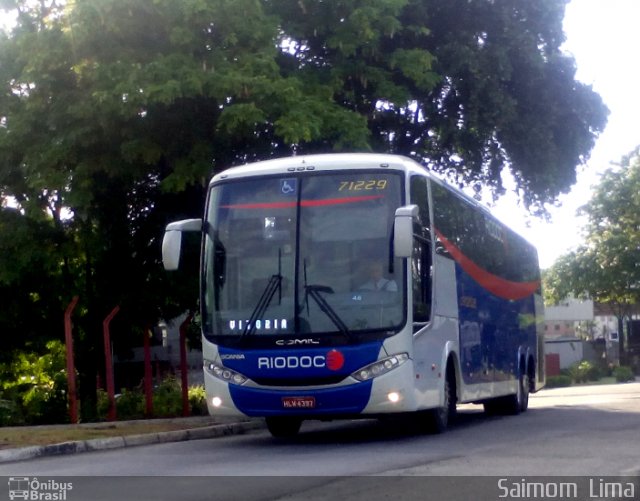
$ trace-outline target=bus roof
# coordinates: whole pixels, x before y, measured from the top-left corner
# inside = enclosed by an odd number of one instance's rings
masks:
[[[327,154],[299,155],[253,162],[227,169],[217,174],[212,178],[211,183],[226,179],[239,178],[260,175],[274,175],[299,172],[333,170],[337,168],[352,169],[390,168],[418,174],[427,177],[452,191],[478,209],[490,215],[497,220],[488,207],[456,187],[450,184],[440,176],[408,157],[399,155],[375,153],[329,153]]]
[[[413,170],[428,173],[423,167],[413,160],[407,157],[396,155],[368,153],[337,153],[333,154],[301,155],[256,162],[230,168],[214,176],[211,182],[215,182],[222,179],[259,175],[280,174],[290,172],[319,171],[340,168],[350,169],[367,168],[397,168],[403,170]]]

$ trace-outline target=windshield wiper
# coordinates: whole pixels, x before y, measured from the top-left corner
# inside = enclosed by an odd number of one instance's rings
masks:
[[[308,299],[309,295],[318,305],[320,309],[332,322],[344,336],[351,340],[351,333],[346,325],[335,311],[320,293],[328,293],[332,294],[334,292],[331,287],[319,285],[305,285],[305,301],[308,305]]]
[[[263,292],[250,317],[249,321],[242,334],[242,337],[252,335],[256,328],[256,321],[263,316],[271,302],[277,290],[281,292],[282,275],[281,272],[281,252],[279,249],[278,256],[278,273],[271,276]]]

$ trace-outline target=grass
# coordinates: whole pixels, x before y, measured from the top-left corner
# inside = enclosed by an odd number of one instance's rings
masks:
[[[94,439],[173,431],[207,426],[213,423],[206,420],[187,420],[157,421],[135,421],[111,423],[99,423],[88,425],[65,425],[22,427],[12,427],[0,428],[0,449],[16,448],[30,446],[47,445],[73,441],[81,441]]]

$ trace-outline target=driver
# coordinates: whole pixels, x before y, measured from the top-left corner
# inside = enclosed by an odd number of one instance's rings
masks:
[[[397,284],[394,280],[388,279],[384,277],[384,267],[381,261],[372,261],[367,268],[367,273],[368,279],[363,285],[359,287],[359,290],[368,291],[378,291],[397,292],[398,290]]]

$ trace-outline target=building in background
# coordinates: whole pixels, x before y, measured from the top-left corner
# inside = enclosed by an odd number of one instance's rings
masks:
[[[559,305],[545,307],[545,339],[548,340],[562,338],[594,339],[593,335],[594,319],[594,304],[592,300],[581,300],[570,297],[561,302]]]
[[[580,300],[573,297],[569,297],[557,305],[545,307],[545,352],[547,356],[547,375],[557,375],[559,371],[583,360],[587,360],[602,367],[619,364],[618,320],[590,300]]]

